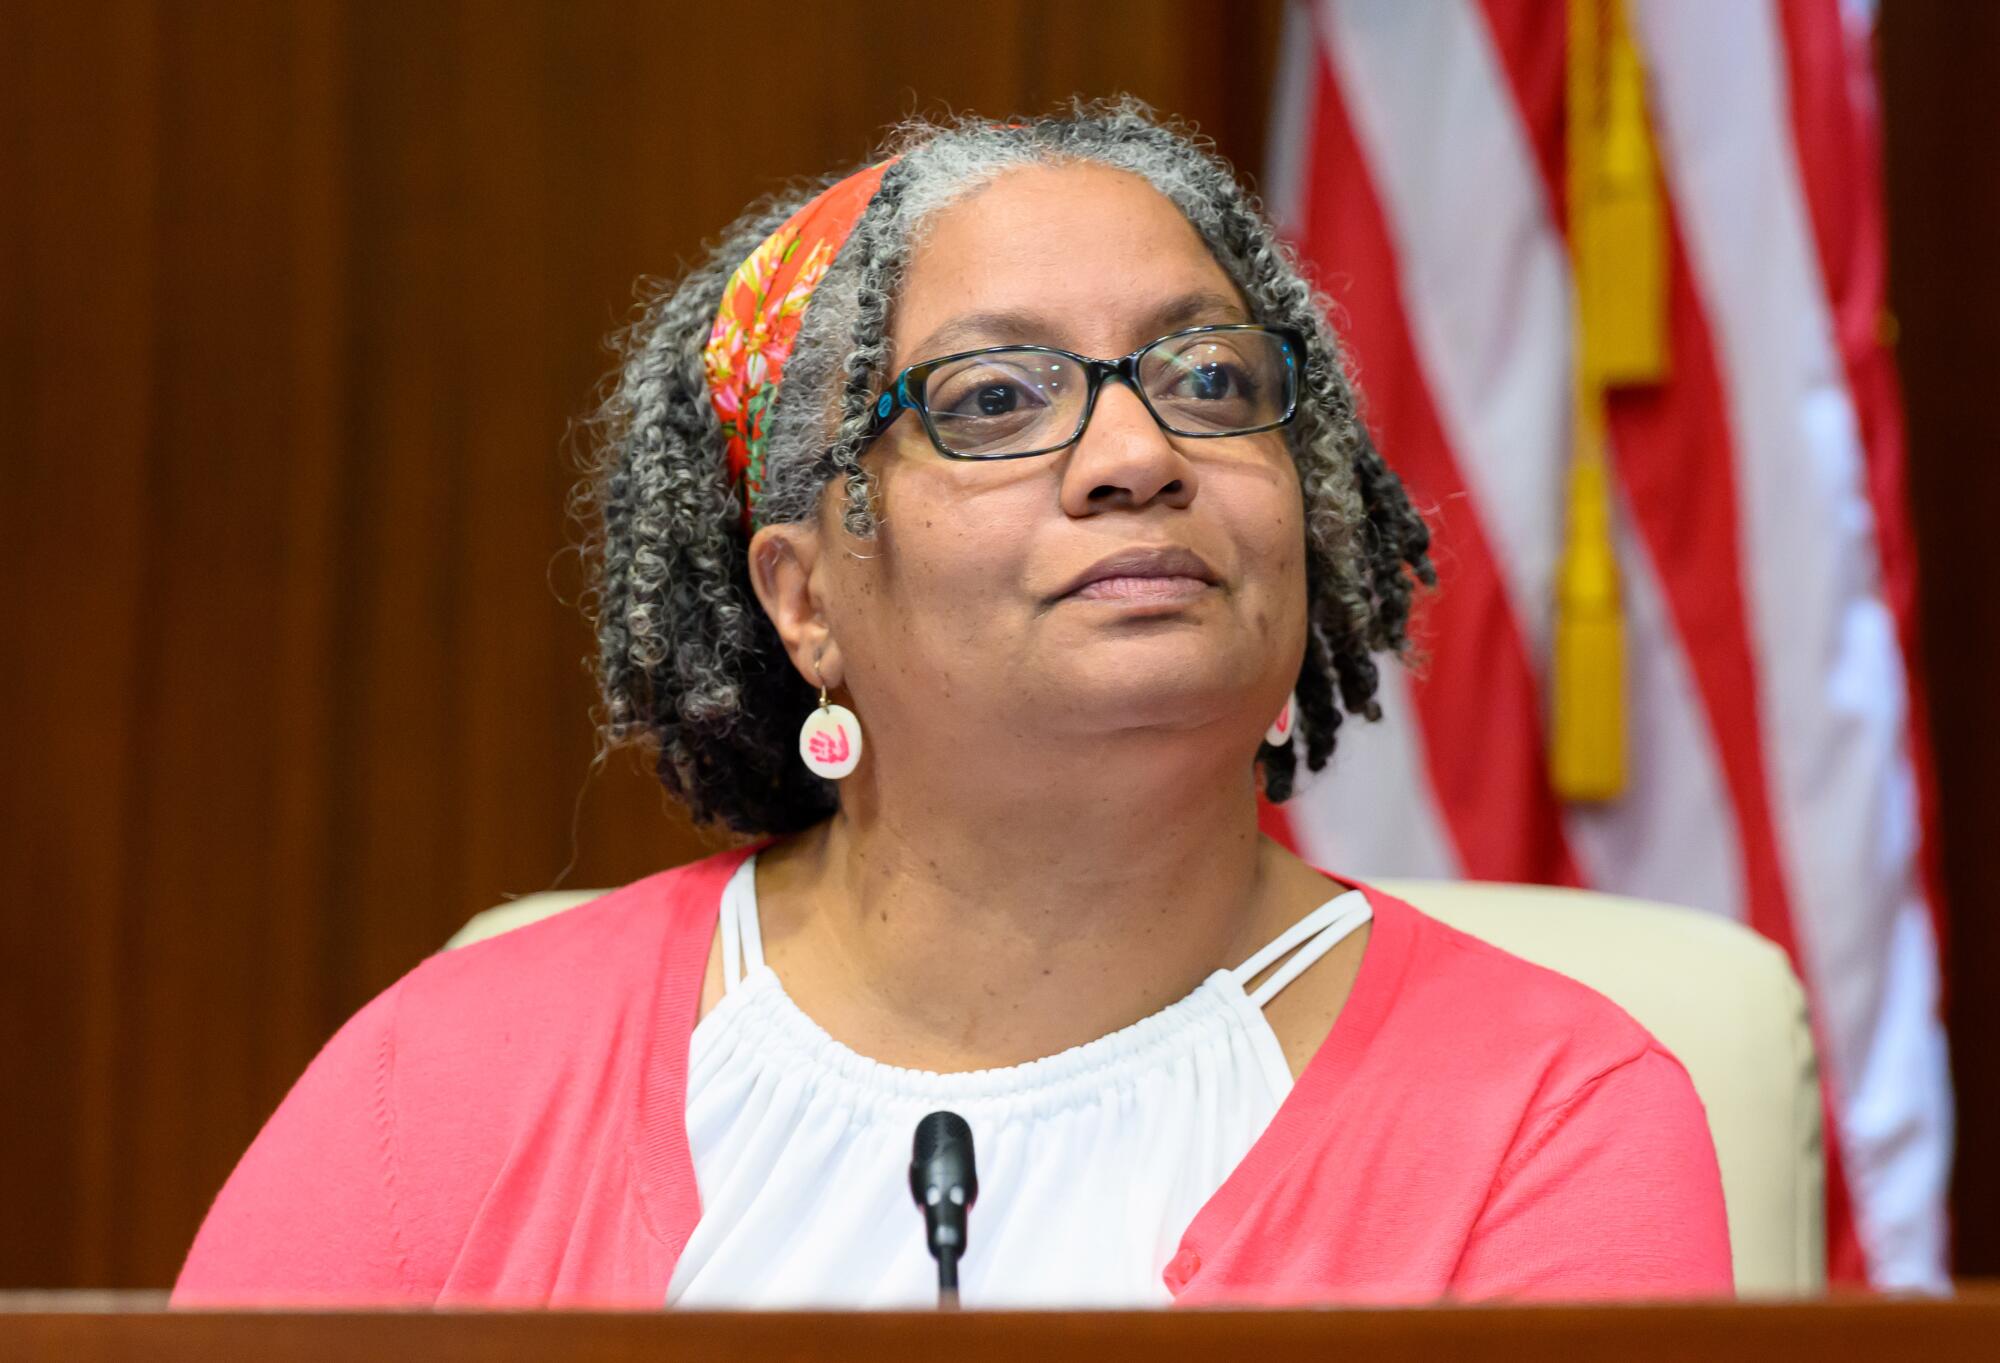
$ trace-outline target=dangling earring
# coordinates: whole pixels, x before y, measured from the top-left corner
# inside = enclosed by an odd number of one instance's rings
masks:
[[[837,780],[851,774],[860,759],[863,747],[861,730],[857,717],[844,706],[829,703],[825,686],[821,679],[819,690],[819,706],[807,716],[800,731],[799,748],[801,759],[812,772],[826,779]]]
[[[1289,744],[1293,734],[1295,714],[1294,696],[1288,695],[1278,716],[1267,730],[1264,741],[1271,746],[1282,748]]]

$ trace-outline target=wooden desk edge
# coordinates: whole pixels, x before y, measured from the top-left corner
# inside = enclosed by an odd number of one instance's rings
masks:
[[[1404,1309],[901,1313],[491,1312],[164,1312],[153,1294],[135,1311],[100,1296],[74,1311],[46,1294],[0,1295],[0,1356],[12,1360],[205,1359],[241,1357],[422,1359],[422,1363],[518,1359],[640,1360],[871,1359],[946,1349],[957,1363],[1054,1363],[1065,1357],[1105,1363],[1184,1357],[1325,1360],[1329,1350],[1363,1351],[1374,1360],[1435,1359],[1586,1363],[1597,1359],[1767,1363],[1773,1356],[1811,1356],[1816,1363],[1911,1355],[1943,1360],[2000,1359],[2000,1290],[1980,1285],[1952,1299],[1849,1297],[1804,1302],[1441,1307]]]

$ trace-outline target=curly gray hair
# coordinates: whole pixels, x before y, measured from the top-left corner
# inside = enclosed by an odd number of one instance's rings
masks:
[[[1299,410],[1286,432],[1306,503],[1308,645],[1295,688],[1298,731],[1310,771],[1329,758],[1343,711],[1378,719],[1376,651],[1403,652],[1416,583],[1433,584],[1426,526],[1366,435],[1322,299],[1229,168],[1202,140],[1126,98],[1001,124],[983,120],[905,123],[884,149],[897,158],[813,297],[769,417],[761,521],[778,524],[812,517],[831,478],[845,479],[847,531],[866,539],[876,530],[870,477],[859,458],[872,400],[887,381],[890,316],[917,232],[931,215],[1017,165],[1092,162],[1141,176],[1185,214],[1263,323],[1296,327],[1309,338]],[[621,360],[594,421],[579,504],[592,528],[584,546],[591,579],[584,605],[598,632],[602,743],[652,742],[661,781],[697,818],[758,835],[794,832],[829,816],[837,805],[834,787],[796,759],[796,726],[817,697],[795,670],[752,592],[739,495],[724,476],[724,438],[704,381],[702,353],[728,277],[756,246],[837,175],[754,206],[724,234],[704,263],[650,298],[617,342]],[[1295,785],[1297,748],[1263,745],[1257,758],[1268,798],[1286,800]]]

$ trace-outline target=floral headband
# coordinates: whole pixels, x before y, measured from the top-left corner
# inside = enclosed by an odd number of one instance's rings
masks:
[[[765,484],[766,420],[783,370],[791,354],[808,302],[872,199],[890,162],[886,161],[851,174],[809,201],[757,247],[729,278],[703,356],[704,373],[714,407],[726,437],[725,465],[731,486],[742,488],[744,529],[754,529]]]

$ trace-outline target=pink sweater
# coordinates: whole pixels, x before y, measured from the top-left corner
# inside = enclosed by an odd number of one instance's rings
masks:
[[[701,1209],[683,1119],[688,1048],[723,885],[744,854],[738,851],[652,876],[580,908],[425,962],[358,1013],[328,1044],[269,1121],[215,1201],[179,1278],[175,1305],[525,1305],[657,1308]],[[1178,1303],[1414,1302],[1447,1297],[1579,1298],[1729,1293],[1733,1277],[1718,1170],[1702,1107],[1681,1065],[1629,1017],[1592,990],[1467,937],[1366,886],[1375,922],[1354,988],[1337,1022],[1263,1136],[1192,1223],[1164,1276]]]

